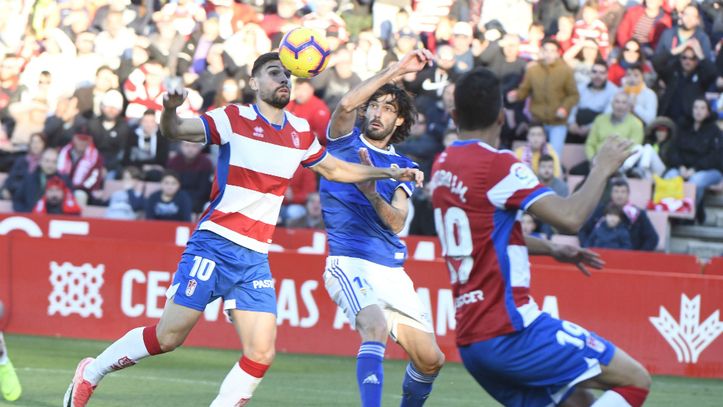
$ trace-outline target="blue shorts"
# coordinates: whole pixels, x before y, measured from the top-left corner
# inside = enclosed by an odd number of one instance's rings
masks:
[[[276,295],[268,261],[268,255],[257,252],[238,245],[212,232],[200,230],[195,232],[189,241],[180,261],[171,286],[166,294],[167,298],[173,298],[174,303],[201,311],[211,302],[220,297],[224,299],[224,309],[235,309],[262,312],[276,313]]]
[[[567,321],[556,319],[543,312],[530,326],[518,332],[459,347],[459,351],[465,367],[480,385],[499,402],[506,406],[546,406],[559,404],[571,394],[576,384],[601,374],[600,365],[608,365],[612,359],[615,351],[614,345],[598,335]]]

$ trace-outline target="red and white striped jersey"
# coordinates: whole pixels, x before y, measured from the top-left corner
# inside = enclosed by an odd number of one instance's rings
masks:
[[[518,219],[537,200],[553,192],[540,183],[531,169],[516,159],[512,151],[498,150],[479,140],[460,140],[447,147],[433,164],[431,184],[436,227],[451,277],[456,310],[456,322],[457,344],[461,346],[518,331],[530,325],[540,314],[540,310],[529,294],[530,270],[527,249]]]
[[[308,167],[315,165],[325,158],[327,152],[310,130],[308,122],[287,112],[281,125],[273,125],[261,114],[255,105],[248,106],[233,104],[212,110],[200,116],[205,127],[206,143],[220,145],[220,152],[208,209],[203,214],[196,229],[211,231],[239,245],[261,253],[267,253],[287,187],[299,164]]]

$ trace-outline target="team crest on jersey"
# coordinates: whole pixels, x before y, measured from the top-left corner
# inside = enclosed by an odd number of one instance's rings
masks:
[[[256,126],[253,130],[253,136],[257,137],[262,138],[264,137],[263,130],[263,128],[259,126]]]
[[[192,296],[195,291],[197,284],[196,280],[189,280],[185,291],[186,296]]]
[[[299,148],[300,146],[300,139],[298,133],[294,131],[292,131],[291,134],[292,142],[294,146],[294,147]]]

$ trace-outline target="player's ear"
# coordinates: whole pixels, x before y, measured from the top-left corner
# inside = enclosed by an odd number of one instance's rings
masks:
[[[504,109],[500,109],[497,120],[496,121],[498,126],[502,127],[503,126],[505,122],[505,118]]]
[[[258,90],[258,86],[256,82],[256,78],[252,76],[249,79],[249,87],[255,92],[259,91]]]
[[[397,127],[401,126],[404,122],[405,121],[403,117],[400,116],[399,118],[398,116],[395,122],[395,127]]]

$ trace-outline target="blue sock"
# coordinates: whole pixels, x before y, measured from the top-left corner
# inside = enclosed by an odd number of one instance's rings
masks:
[[[400,407],[415,407],[422,406],[425,402],[432,390],[432,386],[437,374],[428,375],[418,372],[411,362],[407,366],[405,376],[403,382],[403,392]]]
[[[381,402],[383,382],[383,363],[385,348],[384,344],[377,342],[370,341],[362,343],[360,347],[357,359],[357,379],[360,392],[362,407],[377,407],[381,406]]]

